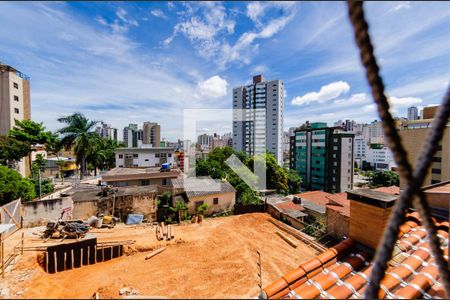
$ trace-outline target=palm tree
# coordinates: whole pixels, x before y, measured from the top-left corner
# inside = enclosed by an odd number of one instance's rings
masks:
[[[99,121],[94,121],[90,120],[80,113],[73,113],[75,114],[57,119],[59,122],[67,124],[67,126],[59,130],[62,135],[61,143],[68,149],[74,147],[77,164],[79,164],[81,169],[80,178],[82,180],[86,170],[86,157],[88,156],[95,144],[98,134],[92,131],[94,127]]]

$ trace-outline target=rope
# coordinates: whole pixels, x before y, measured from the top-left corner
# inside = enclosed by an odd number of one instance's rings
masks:
[[[431,249],[439,269],[440,276],[444,282],[444,287],[448,297],[450,294],[450,277],[448,268],[445,262],[428,205],[424,196],[420,189],[431,163],[431,159],[436,152],[450,115],[450,88],[448,89],[442,105],[433,123],[433,130],[428,134],[426,142],[417,161],[417,168],[414,172],[407,158],[407,154],[401,143],[401,139],[396,129],[395,122],[389,111],[389,104],[384,92],[384,85],[379,73],[379,68],[376,60],[368,31],[368,25],[364,17],[362,2],[348,0],[349,16],[354,30],[356,42],[360,50],[361,60],[366,70],[366,74],[379,115],[382,121],[383,129],[387,142],[399,167],[400,175],[406,179],[407,185],[394,207],[379,248],[376,254],[374,266],[371,275],[371,280],[366,291],[365,298],[377,298],[381,280],[384,276],[399,232],[399,227],[404,221],[405,210],[410,206],[415,195],[419,195],[419,201],[413,202],[422,218],[429,237]]]

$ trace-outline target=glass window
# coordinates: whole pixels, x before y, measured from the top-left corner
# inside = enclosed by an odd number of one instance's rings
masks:
[[[14,97],[14,101],[19,102],[19,97],[15,95]]]
[[[15,83],[14,81],[13,86],[15,89],[18,89],[18,83]]]
[[[123,154],[119,154],[118,156],[120,160],[121,159],[123,158]]]
[[[215,197],[214,199],[213,197],[213,204],[216,205],[219,203],[219,198]]]
[[[18,108],[14,108],[14,112],[17,114],[19,114],[19,109]]]

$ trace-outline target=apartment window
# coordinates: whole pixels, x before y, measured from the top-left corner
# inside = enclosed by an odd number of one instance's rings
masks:
[[[120,159],[122,159],[123,158],[123,154],[119,154],[118,157]]]
[[[119,165],[118,167],[123,167],[123,165]]]
[[[15,83],[14,81],[13,86],[16,90],[17,89],[19,88],[18,83]]]
[[[441,170],[439,169],[433,169],[430,171],[434,174],[441,174]]]
[[[158,158],[160,157],[160,153],[155,153],[155,157]]]
[[[139,166],[137,164],[133,164],[133,167],[136,168]]]
[[[141,180],[141,185],[143,186],[150,185],[150,180],[148,179],[144,179],[146,180]]]
[[[17,114],[19,114],[19,109],[18,108],[14,108],[14,112]]]
[[[213,204],[216,205],[219,203],[219,198],[215,197],[214,199],[213,197]]]
[[[150,161],[148,160],[150,159],[145,159],[146,162]]]
[[[138,158],[138,154],[133,154],[133,158]]]
[[[163,179],[162,180],[162,185],[167,185],[167,179],[165,178]]]
[[[19,97],[15,95],[14,97],[14,101],[19,102]]]
[[[432,160],[432,162],[441,162],[441,157],[433,157]]]

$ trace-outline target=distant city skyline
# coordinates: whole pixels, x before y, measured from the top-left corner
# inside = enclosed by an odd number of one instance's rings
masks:
[[[351,119],[357,122],[369,122],[377,118],[347,18],[347,10],[344,2],[286,2],[282,3],[264,2],[173,2],[104,2],[90,3],[80,2],[30,3],[1,2],[0,27],[9,29],[0,32],[0,61],[16,68],[30,77],[32,120],[43,122],[52,131],[60,128],[57,118],[79,111],[91,119],[103,121],[120,130],[130,123],[140,123],[151,120],[161,125],[161,137],[171,140],[179,139],[184,108],[231,108],[232,87],[248,83],[253,75],[262,74],[267,78],[281,78],[286,87],[284,130],[301,124],[307,120],[331,124],[339,120]],[[385,2],[381,3],[370,2],[365,4],[367,16],[388,94],[392,97],[393,111],[398,117],[405,117],[409,106],[421,107],[440,102],[450,77],[449,43],[450,37],[450,3]],[[216,123],[216,127],[231,132],[231,122]]]

